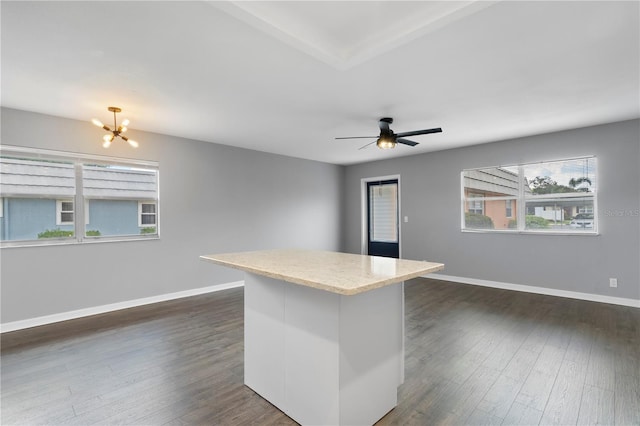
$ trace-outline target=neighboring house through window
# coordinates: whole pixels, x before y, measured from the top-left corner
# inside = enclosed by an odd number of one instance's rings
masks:
[[[508,166],[501,166],[463,170],[461,174],[462,184],[462,230],[509,230],[523,232],[597,233],[597,166],[596,157],[587,157]]]
[[[68,243],[81,243],[89,238],[92,242],[103,240],[120,240],[158,237],[159,216],[158,211],[158,163],[141,160],[131,160],[2,145],[0,149],[0,208],[4,207],[1,223],[0,238],[2,246],[38,245]]]

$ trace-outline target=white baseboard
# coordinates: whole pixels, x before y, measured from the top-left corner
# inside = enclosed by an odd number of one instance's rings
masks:
[[[83,317],[115,311],[150,304],[187,297],[243,286],[245,281],[236,281],[217,285],[143,298],[93,307],[43,316],[0,324],[0,333],[2,333],[24,329]]]
[[[486,280],[453,276],[434,273],[423,276],[426,278],[430,278],[439,280],[455,282],[502,289],[518,291],[546,295],[591,301],[640,308],[640,300],[585,293],[554,289],[548,288],[508,283]]]

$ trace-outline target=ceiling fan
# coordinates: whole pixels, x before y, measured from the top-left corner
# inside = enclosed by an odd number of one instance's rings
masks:
[[[411,146],[415,146],[419,143],[407,139],[404,137],[443,132],[441,128],[436,128],[412,131],[407,132],[395,133],[390,129],[389,125],[393,123],[393,118],[387,117],[379,119],[380,136],[374,136],[342,137],[337,137],[334,139],[378,138],[376,140],[365,145],[358,149],[364,149],[375,142],[380,149],[388,149],[395,148],[396,144],[398,143]]]

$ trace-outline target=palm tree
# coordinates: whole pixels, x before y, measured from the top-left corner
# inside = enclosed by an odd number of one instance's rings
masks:
[[[576,188],[584,183],[588,183],[590,187],[592,183],[591,180],[587,177],[581,177],[579,178],[571,178],[568,183],[569,186],[574,189],[578,191],[585,192],[589,192],[589,188],[588,187],[578,188]]]

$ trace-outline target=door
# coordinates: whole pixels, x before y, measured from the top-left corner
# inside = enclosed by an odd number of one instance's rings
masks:
[[[399,225],[398,178],[378,181],[370,181],[366,182],[367,197],[367,254],[375,256],[379,256],[399,258]]]

